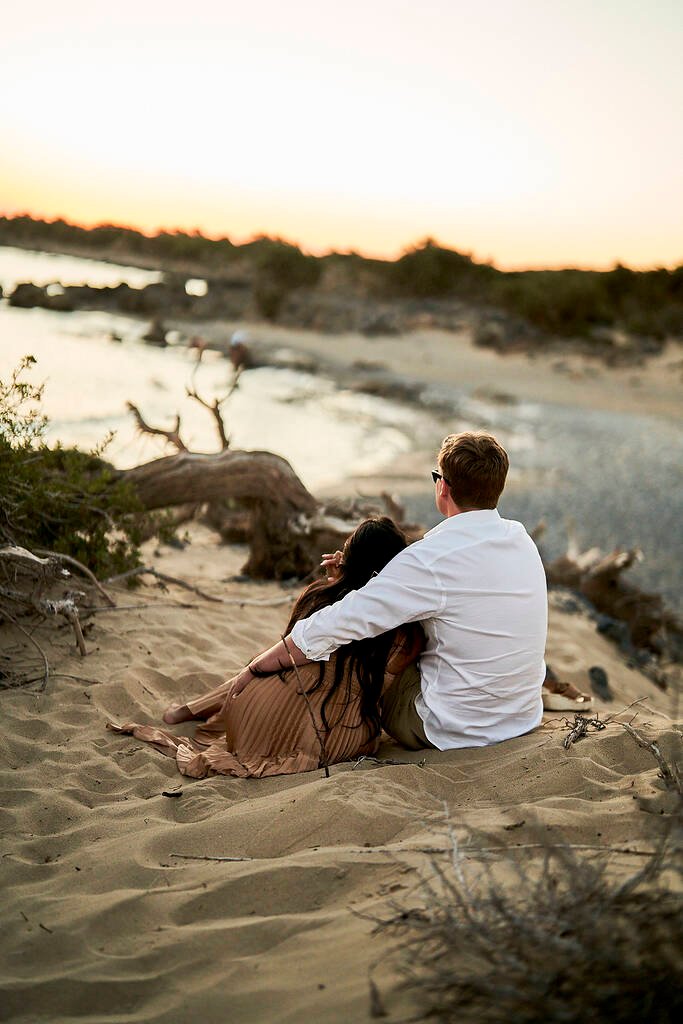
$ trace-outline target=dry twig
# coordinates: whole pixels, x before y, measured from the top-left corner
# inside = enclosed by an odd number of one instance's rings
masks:
[[[386,766],[411,766],[423,768],[427,762],[424,758],[417,762],[390,758],[383,759],[367,755],[361,755],[352,766],[352,770],[359,768],[362,764],[369,763],[379,767]]]
[[[169,430],[164,429],[152,426],[146,422],[137,406],[129,400],[126,404],[129,411],[133,414],[138,428],[140,432],[155,436],[161,436],[176,447],[178,451],[185,452],[189,451],[187,447],[180,436],[180,416],[176,414],[175,426]]]
[[[668,789],[673,790],[683,797],[683,778],[678,764],[673,760],[670,764],[663,755],[657,742],[648,740],[628,723],[621,723],[625,731],[632,737],[639,747],[650,752],[659,766],[659,774]]]
[[[317,724],[311,703],[306,690],[302,683],[298,668],[289,647],[285,636],[283,634],[282,639],[296,676],[300,692],[304,698],[320,748],[320,767],[324,767],[326,779],[330,777],[329,765],[327,757],[324,729],[320,729]]]
[[[49,551],[41,551],[42,557],[24,548],[11,545],[0,548],[0,559],[2,563],[13,567],[12,585],[0,584],[0,597],[25,611],[36,614],[44,619],[57,615],[63,616],[71,626],[81,657],[87,654],[79,612],[79,604],[85,596],[82,591],[67,591],[64,597],[55,598],[43,597],[47,584],[62,583],[70,579],[70,573],[61,563],[69,563],[84,573],[107,602],[107,610],[114,610],[117,606],[88,568],[77,560],[65,555]]]
[[[199,394],[194,386],[185,388],[188,397],[194,400],[211,413],[215,420],[221,446],[221,450],[227,450],[230,446],[230,437],[227,433],[221,411],[221,407],[231,396],[237,387],[241,373],[241,367],[235,371],[231,385],[228,391],[223,397],[214,399],[213,403],[210,403]],[[193,382],[199,362],[198,358],[192,377]]]
[[[644,696],[632,702],[618,712],[608,715],[604,720],[600,719],[598,714],[591,718],[582,717],[581,713],[576,713],[573,724],[564,719],[570,731],[563,741],[564,748],[568,749],[574,743],[585,737],[591,728],[597,732],[604,730],[608,724],[616,720],[627,711],[639,705],[648,698]],[[637,716],[638,712],[631,719],[632,723]]]
[[[86,576],[101,595],[108,605],[114,607],[116,603],[112,597],[107,592],[97,578],[87,566],[71,556],[57,552],[40,549],[36,549],[35,553],[39,555],[55,558],[70,565],[79,570],[82,574]]]
[[[48,659],[43,649],[34,638],[8,611],[4,610],[3,613],[27,638],[30,642],[37,650],[41,656],[44,666],[44,672],[39,692],[44,692],[48,684],[50,672]]]
[[[124,573],[108,578],[107,582],[111,584],[117,582],[137,576],[150,575],[162,582],[176,585],[192,592],[210,602],[231,605],[265,607],[274,607],[289,603],[294,600],[293,596],[287,595],[278,598],[265,600],[244,598],[227,598],[214,595],[208,593],[182,579],[165,574],[151,567],[139,566]]]
[[[596,715],[592,718],[586,718],[577,712],[573,723],[568,723],[570,730],[563,742],[563,747],[568,750],[570,746],[586,736],[591,728],[596,731],[601,731],[606,728],[606,724]]]
[[[169,855],[175,858],[193,860],[228,862],[235,862],[250,861],[254,858],[248,857],[216,856],[204,855],[188,855],[172,853]]]

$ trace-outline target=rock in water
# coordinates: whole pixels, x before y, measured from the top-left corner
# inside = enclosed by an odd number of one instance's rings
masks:
[[[601,666],[594,666],[589,669],[588,673],[593,691],[599,698],[607,702],[613,701],[614,696],[609,685],[608,677],[606,672]]]

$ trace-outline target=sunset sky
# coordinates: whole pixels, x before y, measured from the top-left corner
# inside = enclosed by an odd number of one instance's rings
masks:
[[[605,267],[619,260],[635,267],[683,264],[683,3],[679,0],[461,0],[256,0],[180,3],[169,0],[118,0],[110,6],[86,0],[36,0],[4,9],[0,40],[0,104],[1,108],[0,213],[27,212],[85,223],[121,222],[147,230],[178,227],[241,240],[262,233],[284,237],[316,252],[337,248],[391,257],[426,235],[503,267],[571,265]]]

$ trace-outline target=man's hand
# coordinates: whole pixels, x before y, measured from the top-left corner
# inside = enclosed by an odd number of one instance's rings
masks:
[[[322,555],[321,566],[326,572],[328,582],[333,582],[337,580],[341,577],[341,567],[343,563],[343,555],[342,551],[338,550],[333,553],[326,553]]]

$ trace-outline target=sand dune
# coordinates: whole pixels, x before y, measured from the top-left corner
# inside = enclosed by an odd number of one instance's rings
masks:
[[[142,743],[104,731],[107,719],[156,722],[165,704],[181,694],[195,694],[233,670],[278,635],[287,617],[287,605],[211,605],[180,591],[146,587],[116,594],[120,605],[153,605],[99,615],[87,641],[91,652],[85,661],[72,651],[70,635],[50,627],[40,631],[57,672],[42,697],[18,690],[2,693],[3,947],[1,1016],[17,1022],[193,1021],[277,1022],[370,1020],[367,967],[387,954],[390,942],[355,912],[377,912],[388,899],[410,895],[427,860],[423,849],[444,845],[444,806],[468,857],[504,861],[505,850],[531,859],[543,840],[633,851],[649,849],[665,827],[669,799],[650,754],[635,744],[616,721],[565,750],[566,724],[562,715],[547,715],[538,731],[493,748],[411,754],[385,743],[379,755],[411,763],[379,766],[369,762],[291,777],[248,780],[215,777],[197,781],[180,777],[173,763]],[[587,667],[598,663],[607,670],[616,696],[613,704],[600,706],[601,717],[645,697],[627,716],[666,746],[675,742],[668,697],[627,665],[587,618],[552,607],[549,654],[556,671],[585,686]],[[183,552],[167,549],[156,564],[234,599],[265,602],[289,593],[274,585],[220,583],[239,568],[243,551],[217,547],[211,535],[197,530],[194,543]],[[390,1020],[403,1020],[411,1005],[386,960],[376,970]],[[615,871],[633,867],[637,856],[614,853]],[[223,862],[180,857],[244,857]]]

